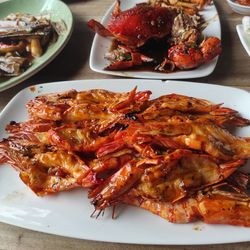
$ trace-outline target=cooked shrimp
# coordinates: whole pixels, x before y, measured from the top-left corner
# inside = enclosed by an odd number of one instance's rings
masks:
[[[188,223],[200,219],[209,224],[225,224],[250,227],[250,199],[246,192],[241,192],[235,182],[234,186],[228,183],[223,183],[214,187],[213,186],[197,194],[183,199],[174,203],[162,201],[158,201],[154,199],[149,198],[140,195],[137,190],[133,189],[129,192],[121,197],[120,198],[121,202],[140,207],[162,217],[172,223]],[[241,178],[249,178],[242,174]],[[223,187],[226,191],[222,191]]]
[[[177,150],[173,153],[166,156],[162,165],[158,166],[154,166],[146,169],[139,183],[135,188],[141,195],[158,201],[175,202],[192,193],[205,187],[219,182],[225,179],[246,162],[244,160],[240,160],[232,162],[226,162],[221,164],[214,158],[206,155],[194,154],[191,152],[180,150],[178,159],[173,158],[173,154],[179,150]]]

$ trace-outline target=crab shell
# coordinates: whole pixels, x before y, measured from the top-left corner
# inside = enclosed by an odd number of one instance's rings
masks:
[[[143,45],[148,39],[153,38],[161,38],[171,33],[173,21],[176,15],[176,12],[167,8],[161,7],[153,7],[145,3],[139,4],[132,8],[124,11],[120,11],[120,3],[121,2],[117,1],[111,18],[106,28],[99,23],[94,20],[90,20],[88,24],[90,28],[99,34],[103,36],[113,36],[122,43],[131,47],[139,47]]]

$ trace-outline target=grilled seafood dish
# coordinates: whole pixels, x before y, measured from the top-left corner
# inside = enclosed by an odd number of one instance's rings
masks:
[[[89,188],[88,196],[95,209],[93,214],[97,216],[108,207],[115,207],[122,203],[140,207],[160,216],[172,223],[186,223],[199,220],[212,224],[226,224],[250,227],[250,198],[248,194],[249,175],[240,171],[250,157],[250,139],[235,136],[230,131],[235,128],[250,125],[250,121],[231,108],[224,107],[221,103],[215,104],[207,100],[175,94],[167,94],[151,100],[151,90],[139,91],[135,88],[126,93],[119,93],[98,89],[78,92],[74,90],[60,93],[41,95],[30,101],[26,106],[30,119],[21,123],[13,121],[5,127],[10,136],[0,141],[0,163],[7,163],[17,170],[22,181],[38,196],[42,196],[76,188]]]
[[[49,44],[55,42],[58,36],[64,32],[66,28],[64,24],[60,22],[55,23],[51,21],[49,15],[34,15],[19,13],[9,15],[2,20],[0,20],[0,76],[16,76],[20,74],[31,64],[33,59],[41,56],[45,51]]]
[[[102,35],[113,36],[119,41],[126,45],[133,47],[139,47],[146,43],[148,39],[153,38],[161,38],[171,33],[171,29],[172,23],[176,14],[175,12],[163,7],[153,7],[147,4],[138,4],[133,8],[123,11],[120,10],[120,2],[118,0],[110,21],[107,27],[107,29],[92,19],[88,23],[89,26],[95,29],[96,32]]]
[[[120,8],[120,1],[117,0],[111,17],[106,27],[94,19],[88,20],[88,26],[95,32],[104,37],[109,37],[114,38],[112,48],[103,56],[111,63],[105,68],[108,70],[117,70],[133,68],[139,69],[143,66],[147,65],[147,69],[151,67],[154,71],[169,72],[176,70],[186,70],[195,68],[213,59],[221,53],[221,42],[219,38],[215,37],[204,38],[202,34],[204,27],[204,21],[198,11],[202,9],[211,2],[206,0],[200,1],[188,1],[152,0],[146,3],[140,3],[129,9],[122,11]]]
[[[154,6],[159,6],[175,8],[179,9],[180,7],[183,12],[191,14],[195,14],[199,12],[197,11],[204,9],[204,7],[211,4],[212,2],[212,0],[171,0],[149,0],[149,3],[153,5]]]
[[[250,1],[248,0],[236,0],[236,3],[246,6],[250,6]]]

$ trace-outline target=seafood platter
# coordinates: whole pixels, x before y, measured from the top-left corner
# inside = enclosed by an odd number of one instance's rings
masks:
[[[84,239],[127,243],[150,244],[204,244],[249,241],[250,213],[249,179],[250,135],[249,93],[240,89],[210,84],[168,80],[110,79],[95,80],[91,79],[42,84],[23,89],[9,102],[0,115],[0,221],[22,227],[53,234]],[[145,2],[128,0],[114,3],[101,23],[93,18],[88,21],[88,27],[96,33],[91,50],[90,65],[92,69],[103,73],[142,78],[178,79],[204,76],[212,72],[222,51],[219,22],[216,9],[212,2],[207,0],[152,0]],[[37,58],[42,57],[68,28],[60,22],[51,21],[49,16],[18,13],[6,16],[0,23],[0,77],[14,78],[22,75],[31,68]],[[96,52],[99,45],[103,48]]]
[[[170,81],[163,83],[157,80],[105,79],[70,81],[71,90],[67,89],[69,82],[64,82],[36,85],[35,90],[25,89],[17,95],[1,114],[1,139],[0,145],[1,177],[0,221],[40,231],[78,238],[117,242],[155,244],[201,244],[243,241],[249,239],[249,197],[247,191],[248,176],[247,171],[248,167],[247,160],[250,154],[249,127],[249,93],[239,89],[208,84]],[[59,85],[62,92],[58,93]],[[214,95],[215,90],[219,95]]]
[[[88,21],[88,26],[97,34],[94,39],[92,46],[90,57],[90,66],[92,70],[101,73],[128,77],[162,79],[182,79],[202,77],[206,76],[212,73],[217,63],[218,56],[221,52],[221,30],[219,18],[216,6],[208,1],[196,1],[200,4],[191,1],[185,2],[180,1],[152,0],[148,2],[142,1],[128,0],[123,2],[118,1],[108,10],[101,23],[96,20],[92,19]]]

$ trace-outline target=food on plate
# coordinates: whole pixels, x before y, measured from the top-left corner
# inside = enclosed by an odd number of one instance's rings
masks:
[[[55,42],[58,36],[64,32],[66,28],[62,22],[52,22],[49,15],[45,14],[38,15],[34,15],[19,13],[10,14],[6,17],[0,21],[0,76],[16,76],[20,74],[29,67],[33,59],[37,58],[43,55],[50,43]]]
[[[105,208],[117,206],[122,203],[140,207],[160,216],[173,223],[185,223],[198,220],[213,224],[226,224],[242,226],[250,226],[250,199],[248,192],[249,176],[240,169],[250,157],[250,139],[238,137],[229,132],[236,128],[250,125],[250,121],[240,116],[237,111],[206,100],[173,93],[150,99],[151,90],[139,91],[135,88],[128,93],[117,93],[100,89],[81,91],[72,90],[62,93],[46,94],[29,101],[26,107],[29,114],[29,120],[21,122],[12,121],[5,127],[10,136],[0,141],[0,163],[7,163],[17,170],[22,181],[34,191],[38,196],[42,196],[81,187],[90,189],[88,196],[98,216]]]
[[[242,5],[249,6],[250,6],[250,0],[236,0],[236,2]]]
[[[250,34],[250,16],[244,16],[242,19],[242,23],[244,31],[248,34]]]
[[[179,8],[183,9],[181,10],[190,14],[197,13],[198,11],[203,9],[206,5],[210,5],[212,2],[212,0],[173,0],[150,0],[148,1],[154,5],[159,5],[159,4],[166,7]]]
[[[215,37],[203,38],[202,31],[205,26],[205,22],[198,12],[211,2],[206,0],[200,1],[184,1],[152,0],[146,3],[141,3],[129,9],[122,11],[120,8],[120,1],[117,0],[111,17],[106,27],[94,19],[88,20],[88,26],[95,32],[104,37],[111,37],[114,39],[111,49],[104,56],[110,63],[105,70],[138,69],[142,69],[144,66],[155,71],[166,72],[171,72],[175,70],[186,70],[195,68],[213,59],[221,53],[221,42],[219,38]]]

